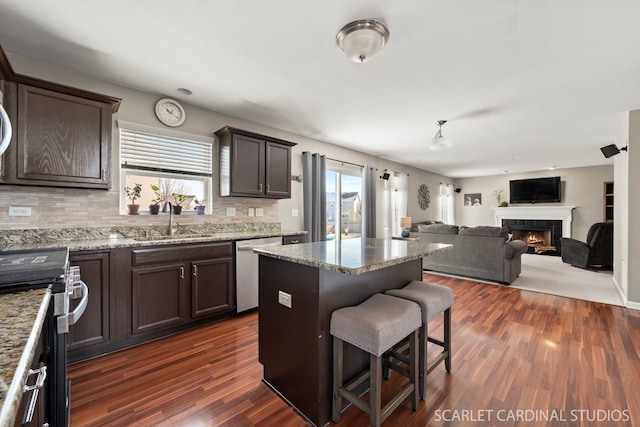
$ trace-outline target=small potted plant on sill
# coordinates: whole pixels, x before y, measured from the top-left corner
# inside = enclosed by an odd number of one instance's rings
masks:
[[[194,202],[196,206],[195,206],[194,210],[195,209],[197,215],[204,215],[206,207],[204,198],[202,201],[201,201],[196,198],[195,198]]]
[[[132,203],[127,205],[129,211],[129,215],[139,215],[139,205],[135,203],[136,199],[140,198],[141,192],[142,191],[141,184],[135,183],[133,188],[126,186],[125,190],[127,197]]]
[[[176,215],[180,215],[182,211],[183,206],[182,205],[185,199],[185,195],[173,193],[172,196],[174,201],[173,208],[173,213]]]
[[[155,215],[159,214],[160,204],[163,200],[162,194],[159,187],[155,185],[150,185],[151,189],[153,190],[155,194],[155,198],[150,203],[149,208],[151,215]]]

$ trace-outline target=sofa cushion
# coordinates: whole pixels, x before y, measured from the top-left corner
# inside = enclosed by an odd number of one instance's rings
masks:
[[[428,225],[418,225],[419,232],[423,232],[437,234],[448,234],[453,235],[458,234],[459,226],[455,225],[441,224],[432,224]]]
[[[419,226],[422,225],[441,224],[444,222],[440,221],[425,220],[425,221],[416,222],[411,224],[410,232],[419,232]]]
[[[507,241],[509,237],[507,228],[503,227],[488,226],[484,226],[468,227],[462,226],[459,230],[459,234],[462,235],[485,236],[486,237],[503,237]]]

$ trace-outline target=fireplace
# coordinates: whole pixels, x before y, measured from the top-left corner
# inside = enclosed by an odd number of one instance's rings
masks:
[[[560,254],[560,239],[562,236],[562,221],[558,220],[544,220],[502,219],[502,226],[508,228],[509,232],[513,234],[512,240],[523,240],[529,246],[528,253],[535,253],[556,254]]]
[[[572,212],[575,206],[512,206],[508,207],[495,207],[495,225],[506,227],[512,232],[525,232],[524,237],[528,236],[528,232],[535,234],[540,234],[537,239],[544,239],[546,246],[554,246],[560,253],[560,239],[563,237],[571,237],[571,232]],[[535,252],[536,246],[543,246],[540,244],[536,245],[532,243],[529,250]]]

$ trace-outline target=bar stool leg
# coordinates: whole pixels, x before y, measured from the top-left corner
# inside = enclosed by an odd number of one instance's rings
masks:
[[[382,357],[370,354],[370,406],[369,404],[370,412],[370,425],[374,427],[379,427],[381,423],[381,397],[382,375]]]
[[[343,341],[335,336],[333,338],[333,394],[332,417],[332,422],[337,423],[341,420],[342,400],[342,396],[339,391],[340,387],[342,386],[343,372]]]
[[[451,307],[444,311],[444,349],[447,353],[445,360],[445,367],[447,372],[451,372],[451,353],[452,355],[451,348]]]
[[[419,352],[418,352],[420,359],[419,364],[419,393],[421,401],[426,399],[426,392],[427,372],[426,372],[428,364],[427,344],[428,336],[428,327],[427,323],[423,323],[419,330]]]
[[[418,350],[419,346],[418,342],[419,336],[418,331],[414,331],[411,335],[410,340],[410,373],[411,381],[413,384],[413,390],[412,394],[411,399],[412,410],[417,410],[418,401],[419,393],[419,376],[418,359],[421,355]]]

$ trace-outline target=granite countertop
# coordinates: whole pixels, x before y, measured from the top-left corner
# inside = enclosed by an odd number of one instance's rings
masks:
[[[422,243],[418,241],[406,241],[389,239],[355,238],[353,239],[325,241],[264,248],[253,250],[258,254],[291,262],[330,270],[352,275],[356,275],[417,259],[445,250],[448,250],[454,246],[448,244],[430,243]]]
[[[23,394],[23,388],[27,379],[27,375],[33,359],[49,304],[51,294],[49,289],[37,289],[33,290],[0,295],[0,346],[0,427],[12,426]]]
[[[162,246],[178,244],[229,241],[274,237],[280,237],[306,234],[306,231],[294,230],[280,230],[280,223],[257,224],[207,225],[201,227],[181,227],[173,237],[166,236],[166,227],[129,227],[69,229],[48,229],[3,231],[4,236],[0,236],[0,251],[9,250],[42,248],[66,246],[70,252],[90,250],[99,250],[134,247]]]

